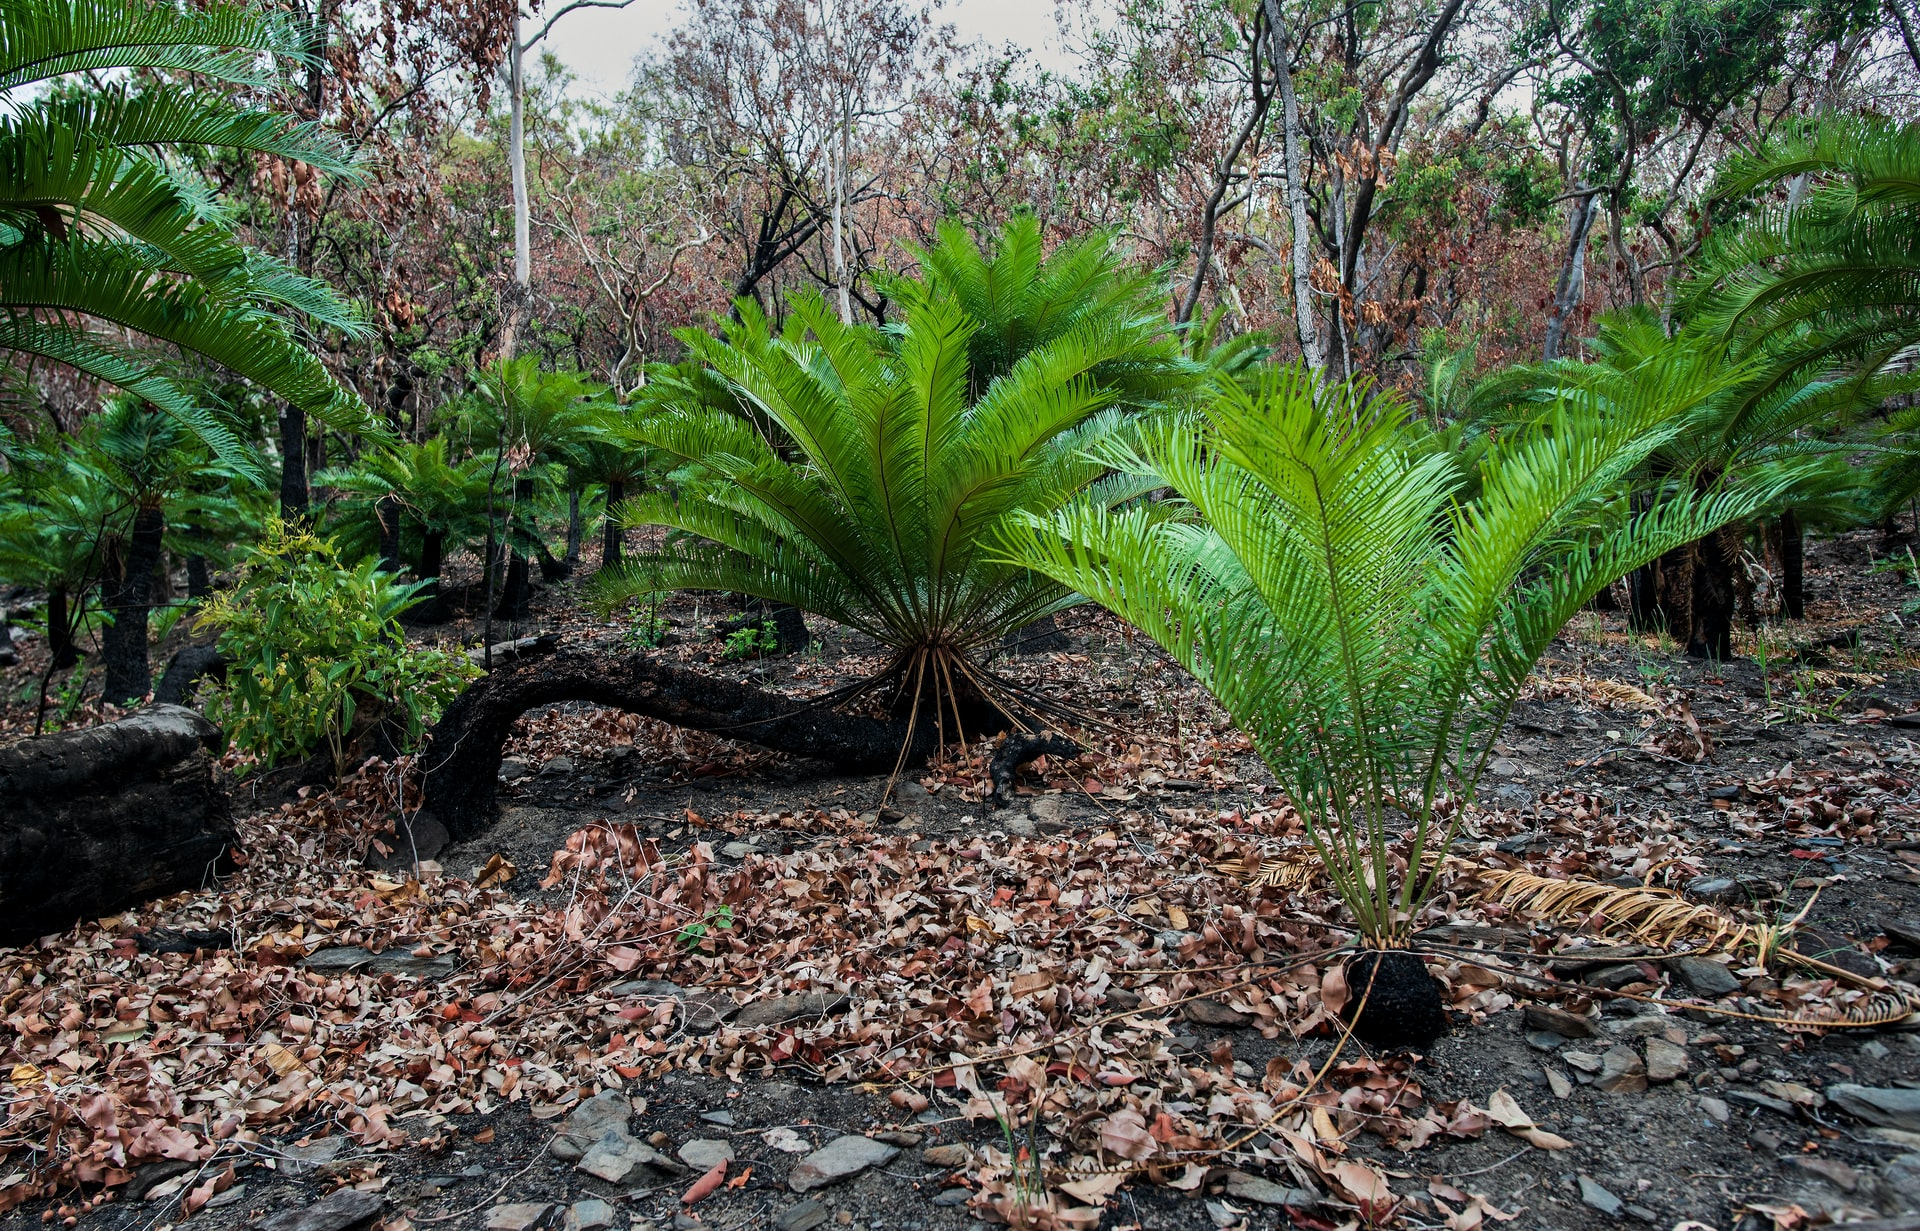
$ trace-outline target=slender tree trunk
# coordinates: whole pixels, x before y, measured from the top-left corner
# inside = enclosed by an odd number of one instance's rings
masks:
[[[1574,198],[1566,256],[1556,284],[1553,305],[1547,322],[1542,358],[1550,362],[1559,357],[1569,319],[1583,299],[1587,245],[1597,207],[1598,190]]]
[[[1692,633],[1687,646],[1688,655],[1726,662],[1734,657],[1732,634],[1737,595],[1734,573],[1735,562],[1726,533],[1717,532],[1706,536],[1695,544],[1695,562],[1693,573]]]
[[[399,498],[388,494],[375,503],[375,511],[379,529],[379,549],[382,570],[396,575],[403,571],[404,564],[400,557],[402,506]]]
[[[47,612],[47,631],[52,668],[57,669],[68,669],[78,664],[81,656],[74,636],[76,619],[70,609],[68,592],[65,588],[55,587],[49,593]]]
[[[407,613],[411,622],[422,624],[437,624],[445,621],[448,616],[446,604],[440,593],[440,574],[442,570],[445,534],[444,530],[425,528],[422,533],[422,550],[417,575],[424,584],[421,591],[422,601]]]
[[[188,556],[186,560],[187,586],[187,595],[189,599],[201,599],[209,596],[213,590],[208,560],[205,555],[196,553]]]
[[[1785,619],[1804,619],[1804,532],[1794,509],[1788,508],[1780,515],[1778,525],[1782,566],[1781,614]]]
[[[1631,304],[1638,307],[1646,302],[1646,289],[1643,274],[1638,262],[1627,245],[1621,208],[1616,203],[1610,210],[1611,239],[1615,252],[1615,259],[1619,262],[1627,277]]]
[[[1291,55],[1289,30],[1278,0],[1263,0],[1269,23],[1278,88],[1282,106],[1283,159],[1292,239],[1292,282],[1297,334],[1304,361],[1316,373],[1325,367],[1325,357],[1316,322],[1311,282],[1312,252],[1309,217],[1306,204],[1303,135],[1297,98],[1290,69]]]
[[[503,291],[501,304],[502,328],[499,356],[506,360],[515,356],[520,335],[530,315],[531,301],[530,276],[530,209],[527,180],[524,123],[524,46],[520,20],[516,17],[509,57],[509,92],[510,100],[509,157],[512,192],[514,238],[512,283]]]
[[[308,483],[306,414],[302,408],[287,406],[280,416],[282,471],[280,489],[280,509],[282,518],[290,522],[305,517],[310,504],[310,492]]]
[[[124,544],[117,545],[108,561],[107,580],[103,587],[103,603],[113,618],[101,637],[106,676],[104,694],[108,701],[121,702],[144,697],[152,686],[147,641],[153,572],[162,548],[165,521],[160,507],[140,507]]]
[[[579,563],[584,530],[581,512],[581,490],[577,485],[569,489],[569,511],[564,559],[569,572]]]
[[[617,514],[618,505],[624,500],[624,482],[611,480],[607,485],[605,514],[603,528],[603,544],[602,567],[616,567],[622,562],[622,549],[623,533]]]
[[[838,137],[838,151],[835,160],[831,227],[833,231],[835,280],[840,317],[843,323],[851,324],[852,316],[847,268],[844,212],[846,195],[849,134],[851,122],[849,94],[843,86],[841,93],[841,112]]]
[[[505,581],[499,606],[495,612],[496,617],[517,622],[526,618],[530,608],[530,585],[528,557],[513,545],[510,528],[505,547],[508,557]],[[533,479],[521,476],[515,480],[515,509],[508,514],[509,527],[514,510],[525,509],[529,511],[533,495]]]

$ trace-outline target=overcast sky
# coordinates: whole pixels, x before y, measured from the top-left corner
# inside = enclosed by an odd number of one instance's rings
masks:
[[[634,57],[653,46],[682,18],[679,0],[634,0],[626,9],[581,9],[560,19],[546,43],[579,78],[579,92],[592,95],[611,94],[625,87]],[[1052,0],[946,0],[935,19],[954,25],[962,42],[981,39],[995,45],[1011,42],[1031,50],[1049,67],[1062,67],[1067,58],[1059,44]],[[559,6],[551,2],[543,6],[549,13]]]

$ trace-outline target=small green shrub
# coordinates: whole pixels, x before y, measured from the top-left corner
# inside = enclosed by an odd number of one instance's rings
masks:
[[[777,630],[773,620],[766,620],[757,625],[751,625],[738,629],[727,636],[723,656],[727,661],[735,661],[758,657],[775,652],[779,645]]]
[[[669,620],[662,614],[658,602],[639,607],[634,613],[631,623],[626,631],[625,639],[630,649],[637,651],[658,649],[664,644],[671,627]]]
[[[250,556],[235,587],[209,599],[194,627],[220,629],[219,649],[229,660],[226,683],[208,701],[208,716],[223,727],[235,745],[268,766],[324,748],[332,755],[336,776],[343,773],[356,727],[385,722],[410,746],[478,671],[462,654],[408,647],[396,621],[416,600],[420,584],[400,584],[369,559],[353,565],[342,562],[331,542],[275,522]]]

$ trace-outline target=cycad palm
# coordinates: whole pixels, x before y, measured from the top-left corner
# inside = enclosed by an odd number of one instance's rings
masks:
[[[1685,411],[1719,382],[1710,365],[1678,360],[1647,376],[1637,402],[1603,407],[1574,395],[1489,446],[1472,500],[1456,500],[1456,469],[1395,400],[1350,387],[1320,386],[1301,368],[1278,371],[1253,393],[1223,382],[1218,399],[1196,421],[1159,423],[1143,433],[1138,449],[1107,448],[1100,459],[1141,482],[1170,484],[1180,500],[1116,510],[1081,500],[1007,539],[1011,557],[1106,605],[1156,639],[1192,672],[1249,734],[1301,815],[1364,939],[1381,947],[1404,942],[1433,886],[1446,840],[1430,834],[1442,793],[1471,794],[1527,672],[1563,623],[1609,579],[1752,508],[1754,493],[1681,493],[1644,518],[1629,518],[1620,487],[1628,475],[1683,426]]]
[[[1084,450],[1126,423],[1122,408],[1172,396],[1192,377],[1141,277],[1126,273],[1105,237],[1041,261],[1036,227],[1022,221],[1009,228],[991,259],[953,228],[924,257],[925,276],[892,286],[905,318],[886,330],[842,324],[818,295],[799,295],[779,333],[747,302],[723,340],[688,335],[693,352],[732,384],[747,413],[735,414],[704,399],[669,403],[636,426],[637,437],[692,470],[688,480],[628,502],[626,523],[679,530],[664,547],[632,562],[603,591],[610,598],[681,588],[726,589],[801,608],[862,632],[887,647],[888,667],[848,696],[888,683],[895,703],[964,739],[1001,715],[968,713],[969,703],[989,698],[1006,710],[1053,708],[1051,701],[1016,690],[975,661],[976,652],[1010,631],[1080,600],[1069,589],[998,558],[992,542],[1010,517],[1053,509],[1076,494],[1105,504],[1143,490],[1127,480],[1109,481]]]
[[[371,517],[382,538],[381,551],[390,560],[398,555],[403,519],[410,519],[420,530],[420,547],[415,574],[423,583],[420,602],[408,615],[425,623],[445,618],[437,587],[448,539],[483,533],[490,459],[475,456],[456,464],[449,461],[449,442],[443,437],[420,443],[398,443],[362,456],[351,469],[322,473],[316,481],[349,494]]]
[[[350,159],[338,141],[292,117],[234,107],[214,92],[138,75],[97,90],[61,90],[62,76],[119,69],[158,68],[220,82],[268,84],[259,64],[265,54],[305,61],[311,53],[291,26],[234,5],[192,11],[132,0],[9,0],[0,11],[0,90],[10,105],[0,120],[0,348],[60,361],[138,395],[184,422],[232,464],[246,460],[246,452],[226,425],[140,354],[79,322],[86,317],[222,364],[339,429],[364,426],[365,410],[294,337],[277,311],[295,308],[319,328],[357,334],[360,324],[329,289],[239,242],[208,202],[157,150],[212,147],[270,154],[334,173],[350,171]]]

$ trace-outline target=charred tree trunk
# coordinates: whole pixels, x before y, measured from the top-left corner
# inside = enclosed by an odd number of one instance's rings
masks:
[[[153,575],[162,548],[164,521],[162,510],[157,507],[140,507],[124,543],[114,549],[103,590],[104,605],[114,618],[102,633],[102,655],[105,665],[105,698],[116,703],[145,696],[151,685],[147,638]]]
[[[306,516],[310,500],[307,466],[308,443],[305,410],[289,405],[283,410],[280,420],[282,471],[280,489],[280,508],[282,518],[289,521]]]
[[[447,621],[449,614],[445,601],[440,592],[440,575],[443,565],[445,532],[437,529],[424,529],[422,536],[422,551],[417,575],[425,585],[421,591],[422,601],[407,611],[402,618],[407,622],[417,624],[437,624]]]
[[[569,574],[579,561],[584,531],[581,509],[581,489],[576,486],[569,489],[569,509],[564,560]]]
[[[405,565],[401,559],[401,535],[402,503],[398,497],[388,494],[375,503],[375,513],[379,528],[379,550],[382,570],[397,575],[403,571]]]
[[[1804,533],[1794,509],[1789,508],[1782,513],[1778,520],[1782,577],[1780,611],[1782,617],[1795,620],[1804,619]]]
[[[1050,613],[1042,618],[1007,633],[1002,640],[1002,648],[1012,654],[1022,656],[1065,651],[1072,647],[1069,639],[1059,626],[1057,613]]]
[[[87,729],[31,738],[0,750],[0,944],[17,944],[152,898],[203,885],[225,868],[235,838],[227,793],[208,751],[219,746],[220,731],[192,710],[156,705],[130,718]]]
[[[213,645],[184,647],[173,655],[154,690],[155,704],[190,705],[200,679],[209,677],[221,682],[225,681],[228,661]]]
[[[535,550],[544,584],[551,584],[570,575],[572,566],[567,560],[555,557],[543,540],[535,538]]]
[[[617,567],[622,561],[622,528],[617,515],[617,507],[624,499],[624,482],[611,480],[606,486],[606,507],[603,529],[602,567]]]
[[[203,554],[190,554],[186,559],[187,595],[189,599],[200,599],[208,597],[212,592],[211,575],[207,559]]]
[[[531,521],[530,505],[533,495],[533,480],[522,477],[515,481],[515,510],[508,512],[509,530],[505,547],[508,556],[505,580],[499,603],[494,612],[495,618],[521,622],[530,615],[530,582],[528,559],[512,544],[511,521],[514,513],[524,509]]]
[[[798,755],[826,760],[853,771],[880,772],[892,769],[907,738],[907,724],[845,714],[639,655],[624,656],[569,650],[542,657],[529,656],[496,668],[457,698],[431,732],[422,763],[425,768],[425,807],[459,839],[482,831],[492,820],[502,747],[516,718],[535,706],[564,701],[586,701]],[[922,760],[933,745],[932,723],[921,723],[908,760]]]
[[[1719,661],[1728,661],[1734,657],[1732,631],[1737,599],[1735,571],[1736,554],[1725,531],[1710,534],[1693,544],[1691,623],[1687,638],[1687,655]]]
[[[47,630],[52,668],[59,671],[78,665],[80,654],[74,635],[75,618],[70,609],[68,592],[61,588],[54,588],[49,593],[47,613]]]

